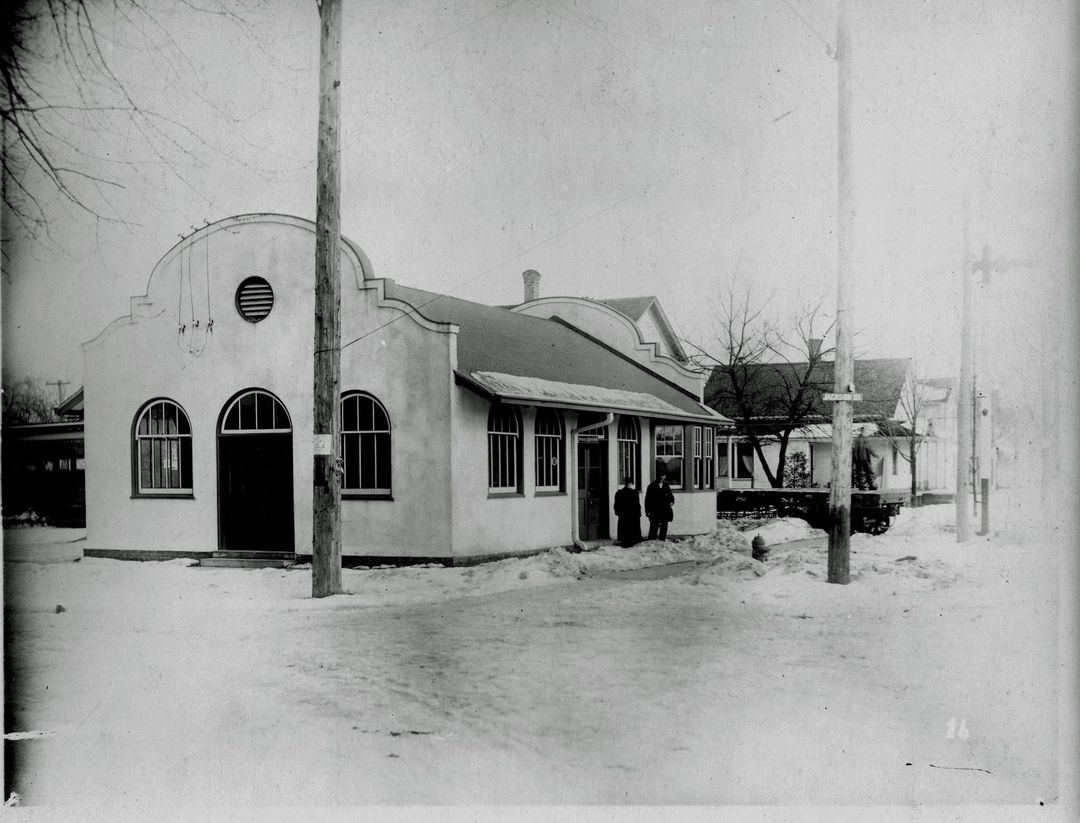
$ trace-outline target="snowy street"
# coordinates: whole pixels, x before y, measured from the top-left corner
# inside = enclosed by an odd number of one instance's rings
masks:
[[[346,595],[313,602],[308,570],[199,569],[183,561],[139,563],[77,558],[79,534],[27,528],[5,532],[5,583],[8,608],[9,731],[43,733],[7,746],[23,805],[67,804],[142,808],[148,805],[429,804],[1014,804],[1033,809],[1059,795],[1058,565],[1049,551],[1002,536],[958,547],[950,529],[951,505],[904,512],[886,536],[854,535],[850,586],[825,584],[825,541],[788,520],[772,524],[768,563],[751,561],[745,535],[724,524],[709,538],[576,555],[561,551],[467,568],[421,568],[344,571]],[[680,574],[652,580],[613,575],[614,571],[680,562]]]

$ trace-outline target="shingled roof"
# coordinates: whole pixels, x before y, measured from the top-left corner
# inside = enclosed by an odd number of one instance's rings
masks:
[[[619,409],[662,416],[688,417],[722,423],[726,421],[688,392],[588,336],[559,318],[542,318],[396,284],[386,280],[386,297],[403,300],[431,321],[456,324],[459,328],[457,340],[458,378],[475,389],[488,394],[522,399],[523,395],[509,395],[510,385],[520,392],[527,389],[536,393],[536,399],[573,405]],[[642,398],[645,394],[659,400],[650,407]],[[586,391],[589,386],[602,391]]]
[[[856,360],[854,366],[854,386],[864,400],[854,403],[853,414],[855,422],[891,419],[895,414],[910,366],[910,358]],[[754,398],[755,406],[752,411],[752,419],[764,421],[787,417],[790,399],[809,363],[797,363],[762,363],[748,366],[748,396]],[[822,400],[822,393],[834,391],[834,361],[821,361],[815,364],[806,383],[807,389],[803,407],[806,411],[804,418],[807,422],[830,420],[832,416],[831,402]],[[739,419],[743,417],[734,401],[730,375],[722,366],[713,369],[706,386],[704,397],[706,404],[728,417]]]

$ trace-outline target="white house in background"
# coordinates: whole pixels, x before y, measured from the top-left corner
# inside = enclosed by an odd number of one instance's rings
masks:
[[[671,534],[704,533],[715,524],[714,449],[716,428],[730,422],[701,403],[705,374],[687,366],[662,333],[666,320],[652,298],[644,332],[627,314],[601,302],[572,298],[542,299],[535,292],[513,309],[483,305],[378,279],[362,249],[342,237],[340,446],[343,463],[342,550],[344,563],[435,561],[457,563],[606,539],[613,531],[610,505],[622,475],[642,486],[661,468],[670,474],[677,498]],[[84,345],[88,555],[122,557],[309,555],[312,540],[314,224],[298,217],[254,213],[222,220],[183,238],[152,270],[145,294],[131,299],[129,311]]]
[[[916,455],[917,488],[928,493],[950,493],[955,484],[955,404],[950,379],[914,380],[908,358],[856,360],[854,383],[863,400],[854,404],[852,435],[864,433],[875,456],[874,468],[879,488],[905,490],[911,489],[910,441],[912,397],[918,397],[921,404],[915,425],[921,440]],[[786,455],[804,454],[812,485],[825,486],[830,481],[832,440],[831,404],[821,399],[822,393],[832,391],[834,362],[829,359],[816,364],[808,381],[807,413],[802,426],[790,434]],[[808,363],[772,363],[754,365],[755,394],[762,407],[753,420],[763,444],[764,458],[775,473],[779,459],[778,439],[765,433],[775,426],[791,386],[805,373]],[[718,484],[728,487],[768,487],[768,481],[752,443],[736,431],[717,442]],[[727,377],[721,369],[713,369],[705,394],[707,403],[730,418],[740,416],[725,389]]]

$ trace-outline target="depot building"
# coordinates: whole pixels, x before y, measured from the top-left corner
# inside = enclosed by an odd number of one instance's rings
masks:
[[[715,442],[728,420],[702,404],[705,374],[690,366],[655,298],[540,297],[538,273],[526,272],[522,303],[508,307],[484,305],[379,279],[359,245],[341,238],[341,365],[342,563],[470,562],[564,546],[588,546],[614,535],[613,496],[624,475],[641,487],[665,471],[677,497],[669,536],[705,533],[715,524]],[[312,545],[314,302],[314,223],[291,216],[253,213],[206,225],[171,248],[152,270],[145,294],[130,299],[129,310],[83,346],[87,555],[145,558],[266,555],[303,559]]]

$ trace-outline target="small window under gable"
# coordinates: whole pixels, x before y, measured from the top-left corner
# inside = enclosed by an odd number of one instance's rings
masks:
[[[263,277],[253,276],[245,279],[239,286],[236,293],[236,305],[238,313],[248,322],[256,323],[268,316],[274,305],[274,295],[272,287]]]

